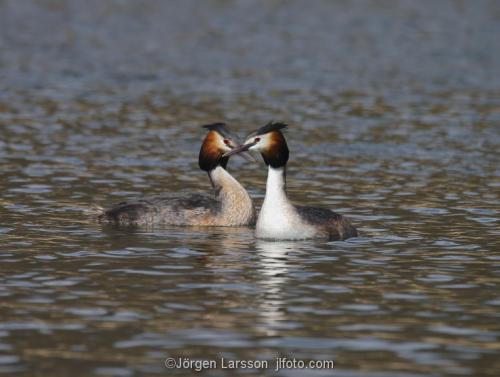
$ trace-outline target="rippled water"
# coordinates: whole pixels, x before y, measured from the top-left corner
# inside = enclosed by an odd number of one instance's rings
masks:
[[[335,360],[334,370],[206,370],[203,375],[358,376],[498,376],[500,372],[500,256],[499,252],[500,148],[500,7],[498,2],[327,2],[175,2],[87,1],[0,1],[0,193],[0,373],[23,376],[80,376],[191,375],[191,370],[166,370],[165,358],[272,360],[280,356],[305,360]],[[289,192],[294,201],[329,207],[352,218],[362,236],[345,242],[266,242],[254,239],[252,229],[120,228],[94,224],[85,213],[92,205],[102,205],[143,193],[183,190],[208,190],[207,176],[197,169],[197,152],[203,134],[198,125],[225,120],[243,135],[271,119],[289,122]],[[229,167],[260,205],[264,194],[266,172],[262,163],[251,166],[235,157]]]

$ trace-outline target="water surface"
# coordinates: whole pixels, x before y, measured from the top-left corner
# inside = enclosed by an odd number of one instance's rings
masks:
[[[0,6],[0,205],[0,374],[23,376],[110,376],[191,375],[191,370],[166,370],[165,358],[272,360],[281,356],[305,360],[335,360],[334,370],[206,370],[206,376],[263,375],[298,376],[497,376],[500,372],[500,256],[499,252],[500,130],[500,8],[497,2],[313,2],[282,2],[22,1],[1,1]],[[325,206],[351,217],[362,236],[343,242],[310,241],[273,243],[256,240],[251,228],[120,228],[95,224],[85,212],[94,205],[103,205],[145,193],[210,189],[206,175],[197,169],[197,152],[204,134],[198,125],[225,120],[243,135],[271,119],[289,122],[289,196],[297,203]],[[264,194],[266,171],[262,162],[252,166],[235,157],[228,166],[260,206]]]

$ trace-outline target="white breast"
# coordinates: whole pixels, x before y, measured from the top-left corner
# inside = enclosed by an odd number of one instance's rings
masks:
[[[270,167],[266,187],[266,195],[256,225],[256,236],[259,238],[281,240],[296,240],[309,238],[313,238],[317,231],[314,227],[302,221],[294,207],[288,200],[285,189],[285,173],[283,168],[277,169]]]

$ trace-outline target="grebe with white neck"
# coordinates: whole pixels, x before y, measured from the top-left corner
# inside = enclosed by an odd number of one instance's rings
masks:
[[[281,130],[288,126],[282,123],[270,123],[250,134],[244,144],[222,155],[226,157],[249,150],[260,152],[268,168],[268,174],[264,201],[256,223],[256,234],[257,238],[276,240],[297,240],[317,238],[326,238],[330,240],[343,240],[357,236],[357,231],[348,219],[328,209],[305,206],[298,206],[291,203],[286,192],[286,166],[289,156],[289,150],[284,136]]]
[[[184,194],[183,195],[168,193],[136,199],[119,203],[106,210],[102,210],[98,217],[98,222],[131,225],[157,225],[155,224],[186,226],[240,226],[253,225],[255,221],[255,210],[252,200],[245,189],[226,169],[229,158],[223,155],[231,150],[237,145],[225,124],[219,123],[202,126],[209,131],[201,146],[199,157],[199,168],[207,172],[213,189],[213,194],[198,193]]]

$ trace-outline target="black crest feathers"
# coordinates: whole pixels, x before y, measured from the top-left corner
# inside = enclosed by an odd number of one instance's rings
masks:
[[[262,135],[275,131],[279,131],[288,128],[288,125],[284,123],[278,122],[269,122],[269,123],[253,132],[253,135],[257,136],[258,135]]]
[[[226,124],[221,122],[216,122],[218,123],[209,124],[201,126],[209,131],[215,131],[219,133],[224,136],[231,136],[231,134],[229,130],[228,129]]]

